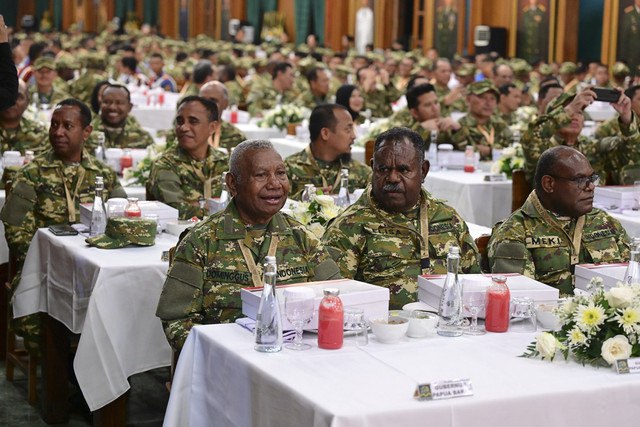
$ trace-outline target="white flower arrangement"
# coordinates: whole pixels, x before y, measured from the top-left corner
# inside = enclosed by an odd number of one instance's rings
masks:
[[[124,170],[123,178],[127,186],[145,186],[149,178],[151,166],[155,159],[157,158],[168,148],[166,143],[157,141],[147,147],[147,155],[137,164],[135,168],[128,168]]]
[[[309,109],[292,104],[279,104],[274,108],[265,112],[263,117],[259,124],[260,127],[270,128],[273,127],[283,130],[287,127],[289,123],[300,123],[305,118],[310,115]]]
[[[323,236],[327,222],[339,215],[344,210],[336,205],[333,197],[328,195],[313,195],[313,200],[310,202],[300,202],[292,203],[291,210],[293,218],[305,225],[319,240]]]
[[[502,150],[502,156],[492,165],[491,172],[495,174],[505,173],[510,179],[514,170],[524,168],[524,156],[522,147],[520,143],[515,143],[511,146],[507,147]]]
[[[640,285],[628,285],[620,283],[609,291],[605,291],[600,277],[596,277],[589,283],[591,294],[569,298],[555,313],[559,318],[562,326],[556,331],[545,332],[537,336],[536,341],[529,345],[523,357],[539,357],[551,361],[559,351],[566,360],[571,353],[582,364],[603,365],[612,365],[617,360],[640,356]]]

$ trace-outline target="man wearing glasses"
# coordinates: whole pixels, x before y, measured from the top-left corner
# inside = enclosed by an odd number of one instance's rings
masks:
[[[631,100],[621,90],[618,101],[610,104],[618,114],[619,132],[614,136],[596,139],[581,135],[585,120],[583,110],[596,100],[596,93],[590,87],[574,95],[562,94],[547,106],[546,113],[530,124],[522,139],[522,144],[525,161],[524,169],[528,183],[534,184],[534,174],[538,160],[543,152],[553,146],[564,145],[573,147],[585,155],[596,172],[600,175],[602,184],[613,185],[621,183],[625,166],[640,164],[640,134],[638,130],[639,122],[632,109]]]
[[[494,228],[488,251],[490,265],[493,273],[520,273],[559,289],[562,294],[573,294],[574,284],[574,268],[576,264],[621,262],[627,260],[629,255],[629,238],[620,223],[603,211],[593,208],[594,190],[600,179],[585,156],[574,148],[563,146],[557,146],[547,150],[540,156],[535,175],[535,187],[522,207],[514,212],[508,219]]]

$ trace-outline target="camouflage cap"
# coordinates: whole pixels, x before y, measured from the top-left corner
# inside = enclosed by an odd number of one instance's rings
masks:
[[[113,249],[126,247],[130,244],[134,244],[140,246],[151,246],[155,244],[155,240],[157,225],[155,221],[145,219],[117,217],[108,219],[104,235],[100,235],[95,237],[87,238],[86,241],[90,246],[94,246],[103,249]]]
[[[490,80],[485,79],[485,80],[474,82],[468,85],[467,88],[469,94],[480,95],[485,93],[491,91],[497,96],[499,96],[499,92],[497,88],[493,84]]]
[[[624,63],[620,62],[616,62],[613,66],[612,68],[612,72],[613,76],[618,77],[625,77],[629,75],[630,75],[630,68]]]
[[[552,74],[553,73],[553,69],[551,65],[547,64],[541,64],[539,68],[539,73],[544,76],[548,76]]]
[[[83,59],[84,66],[87,68],[92,69],[104,70],[107,65],[106,55],[103,55],[96,52],[87,53]]]
[[[80,68],[79,64],[75,57],[70,54],[64,53],[58,57],[55,61],[55,65],[58,70],[63,68],[76,69]]]
[[[458,76],[465,77],[475,75],[476,69],[475,65],[471,63],[462,63],[454,73]]]
[[[348,66],[343,64],[340,64],[335,67],[334,72],[337,75],[339,75],[343,77],[346,77],[350,75],[355,73],[354,69]]]
[[[560,67],[559,69],[559,73],[564,74],[572,74],[576,72],[577,68],[576,64],[568,61],[569,62],[563,62]]]
[[[55,59],[51,57],[47,56],[42,56],[35,60],[33,67],[35,70],[39,70],[43,68],[48,68],[52,70],[56,70],[55,63]]]
[[[549,113],[559,108],[562,108],[570,103],[575,98],[575,94],[567,93],[566,92],[561,94],[551,101],[547,106],[545,112]]]
[[[510,65],[513,70],[515,74],[519,74],[528,73],[532,71],[532,68],[530,64],[525,60],[521,58],[514,58],[510,61]]]
[[[232,55],[227,52],[219,52],[217,56],[217,64],[220,65],[228,65],[232,63]]]

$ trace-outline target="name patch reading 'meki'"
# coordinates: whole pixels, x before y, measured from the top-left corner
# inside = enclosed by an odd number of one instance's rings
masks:
[[[206,274],[207,279],[218,281],[236,283],[247,283],[251,282],[251,273],[247,272],[225,270],[207,269]],[[277,273],[279,280],[285,280],[292,277],[307,276],[308,272],[308,266],[299,266],[293,267],[279,269]]]
[[[558,236],[540,236],[536,237],[526,237],[525,241],[527,248],[542,247],[551,247],[560,246],[562,243],[562,239]]]

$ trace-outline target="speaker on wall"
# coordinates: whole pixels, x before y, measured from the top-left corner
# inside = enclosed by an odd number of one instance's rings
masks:
[[[477,25],[474,30],[474,45],[476,54],[481,53],[497,52],[500,56],[505,57],[507,53],[507,29],[500,27],[491,27],[484,25]]]

